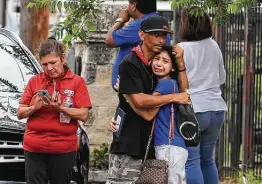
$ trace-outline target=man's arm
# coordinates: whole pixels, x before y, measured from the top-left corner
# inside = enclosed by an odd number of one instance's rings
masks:
[[[121,29],[124,25],[126,23],[122,22],[118,21],[120,22],[115,22],[115,24],[113,26],[108,32],[105,39],[105,44],[109,47],[117,47],[115,43],[112,35],[113,31]]]
[[[135,107],[133,103],[132,104],[132,100],[129,97],[129,95],[124,95],[124,96],[133,110],[140,116],[146,120],[149,121],[153,119],[155,117],[159,110],[159,107],[149,109],[147,108],[142,108],[144,109],[140,108],[140,109]],[[159,96],[162,95],[158,92],[154,92],[153,95],[155,96]]]
[[[123,11],[122,9],[119,15],[119,18],[118,18],[113,26],[108,32],[105,39],[105,44],[110,47],[117,47],[115,42],[113,38],[113,31],[121,29],[125,24],[125,23],[129,21],[130,18],[128,14],[127,9],[123,9]]]
[[[142,93],[134,94],[128,94],[129,97],[132,102],[136,108],[140,109],[143,108],[151,108],[160,107],[167,104],[171,103],[186,104],[190,104],[189,94],[185,92],[182,93],[170,94],[167,95],[155,96]]]
[[[120,81],[119,90],[119,94],[123,95],[124,94],[128,95],[130,99],[136,108],[140,109],[143,108],[153,108],[162,106],[170,103],[189,104],[190,102],[189,96],[186,92],[166,95],[156,96],[145,94],[143,92],[143,80],[142,82],[141,77],[139,74],[139,69],[132,63],[127,60],[123,60],[119,67]]]

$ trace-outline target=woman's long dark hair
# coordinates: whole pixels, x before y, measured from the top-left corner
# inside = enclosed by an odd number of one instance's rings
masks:
[[[197,6],[195,6],[188,8],[184,8],[181,13],[181,20],[179,30],[180,41],[199,41],[208,38],[212,36],[212,25],[211,20],[208,14],[201,8]]]

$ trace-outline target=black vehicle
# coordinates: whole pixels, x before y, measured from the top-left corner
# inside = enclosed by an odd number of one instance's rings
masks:
[[[34,75],[42,72],[42,68],[29,50],[25,47],[20,38],[9,31],[5,29],[0,29],[0,183],[13,183],[11,184],[25,183],[24,153],[22,148],[23,136],[25,129],[25,124],[26,120],[18,120],[16,116],[17,109],[19,104],[19,100],[29,79]],[[73,176],[71,184],[80,184],[87,183],[88,179],[89,163],[89,149],[88,138],[83,129],[79,126],[78,133],[78,143],[79,147],[76,156],[75,163],[73,169]]]

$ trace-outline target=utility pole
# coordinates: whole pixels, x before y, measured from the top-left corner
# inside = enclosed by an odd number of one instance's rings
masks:
[[[20,37],[24,43],[34,55],[36,55],[38,47],[43,40],[47,39],[48,35],[49,25],[49,19],[50,13],[48,8],[42,8],[38,10],[34,8],[29,8],[27,7],[28,3],[32,0],[20,0],[21,7],[20,8]]]

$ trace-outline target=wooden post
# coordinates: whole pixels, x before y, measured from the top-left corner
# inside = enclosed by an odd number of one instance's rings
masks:
[[[224,164],[224,151],[225,147],[224,142],[224,125],[221,130],[220,135],[215,148],[216,148],[216,151],[215,160],[218,170],[220,179],[223,179],[224,177],[224,172],[223,172],[224,167],[223,162]],[[214,32],[213,34],[214,34],[215,39],[219,46],[222,52],[223,53],[225,54],[225,48],[223,39],[222,39],[225,34],[225,25],[221,25],[221,23],[219,23],[213,28]],[[221,8],[220,8],[218,10],[221,14]],[[223,94],[224,85],[222,88],[222,92]],[[225,61],[225,56],[223,55],[224,59],[224,63]]]
[[[20,36],[25,45],[27,46],[34,55],[36,55],[39,44],[48,37],[49,23],[49,9],[47,8],[43,8],[39,10],[37,10],[33,8],[28,8],[27,6],[30,1],[31,0],[21,0],[21,6],[20,11],[21,9],[20,26]]]
[[[252,10],[251,8],[247,8],[246,12],[245,27],[245,68],[244,73],[243,92],[243,96],[242,119],[242,124],[243,146],[243,171],[245,174],[248,165],[253,162],[253,122],[253,115],[251,102],[253,101],[253,97],[254,79],[254,67],[255,45],[253,35],[255,30],[254,29],[254,25],[252,21]]]
[[[2,4],[2,9],[1,7],[2,12],[0,13],[2,13],[1,18],[2,19],[1,22],[2,27],[5,27],[6,25],[6,14],[7,4],[7,0],[3,0],[0,4]]]

